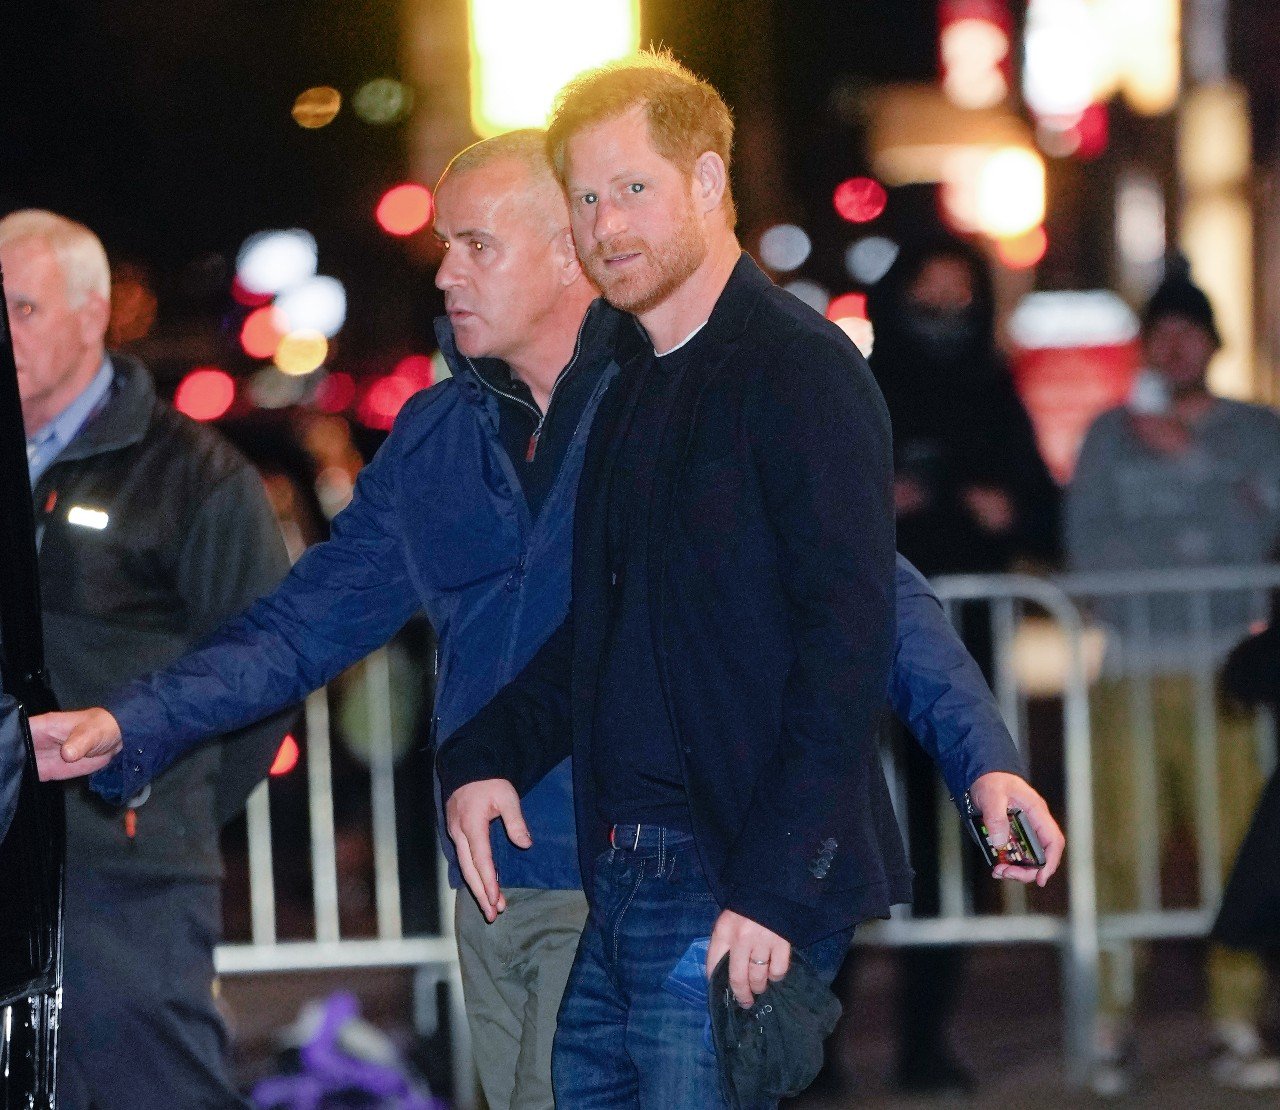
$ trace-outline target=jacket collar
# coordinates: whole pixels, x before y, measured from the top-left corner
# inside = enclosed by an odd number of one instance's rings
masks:
[[[453,328],[447,316],[440,316],[435,320],[434,327],[440,351],[466,399],[477,405],[484,404],[487,386],[504,388],[510,380],[510,370],[501,360],[488,358],[472,358],[462,355],[457,346]],[[588,308],[580,329],[574,355],[565,370],[602,365],[610,354],[624,316],[601,298],[597,298]]]
[[[114,378],[106,403],[98,414],[90,419],[56,459],[57,463],[78,460],[118,450],[141,441],[145,437],[156,402],[155,390],[149,373],[136,359],[112,352],[109,356],[114,372]]]
[[[694,341],[701,344],[705,338],[711,339],[714,349],[725,350],[742,335],[761,296],[774,286],[771,280],[744,251],[735,266],[705,326]],[[653,345],[644,329],[634,317],[629,317],[632,326],[622,328],[618,344],[618,361],[624,368],[653,354]]]

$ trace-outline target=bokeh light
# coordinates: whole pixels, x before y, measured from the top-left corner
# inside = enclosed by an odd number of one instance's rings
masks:
[[[778,224],[769,228],[761,235],[759,247],[761,259],[766,266],[777,272],[788,272],[799,268],[808,258],[812,249],[810,237],[802,228],[793,224]]]
[[[303,329],[289,332],[281,339],[275,352],[274,363],[282,373],[292,376],[302,376],[310,373],[322,366],[328,354],[328,342],[325,336],[317,330]]]
[[[984,233],[1001,238],[1010,238],[1025,234],[1041,224],[1045,216],[1046,194],[1046,178],[1044,162],[1036,152],[1024,147],[1011,146],[996,150],[985,159],[979,172],[976,195],[978,224]]]
[[[219,367],[208,366],[195,368],[180,381],[174,396],[174,408],[195,420],[202,421],[216,420],[225,414],[234,402],[236,389],[234,379]]]
[[[378,125],[392,124],[406,117],[413,108],[413,91],[405,84],[392,78],[383,77],[371,80],[362,85],[352,97],[352,107],[357,116],[369,124]]]
[[[361,422],[374,429],[389,430],[404,403],[417,391],[413,383],[405,378],[392,374],[376,379],[367,389],[357,408],[357,415]]]
[[[637,51],[640,43],[641,16],[639,0],[559,0],[553,5],[505,0],[469,0],[471,120],[475,132],[484,138],[521,127],[544,127],[555,95],[569,79],[584,70]]]
[[[856,177],[841,182],[836,188],[833,195],[833,204],[837,213],[844,219],[852,223],[864,223],[872,221],[883,213],[887,205],[887,192],[881,184],[873,179],[864,177]]]
[[[282,293],[276,301],[276,308],[284,316],[289,331],[306,330],[317,331],[327,337],[333,337],[342,327],[346,317],[347,305],[345,289],[339,280],[330,276],[320,275],[308,279],[301,284]]]
[[[257,307],[271,304],[274,294],[253,292],[244,286],[237,275],[231,282],[231,295],[235,303],[247,307]]]
[[[1022,235],[1010,238],[997,240],[997,254],[1001,262],[1007,267],[1014,270],[1026,270],[1035,266],[1044,258],[1048,245],[1048,239],[1044,227],[1037,227]]]
[[[305,376],[285,374],[272,364],[267,364],[259,369],[249,381],[247,391],[254,405],[262,409],[275,410],[301,403],[305,398],[312,379]]]
[[[246,240],[237,255],[236,273],[239,284],[250,293],[273,295],[302,282],[316,273],[318,262],[318,249],[314,237],[307,231],[300,229],[261,231]]]
[[[434,364],[431,356],[420,354],[411,354],[397,362],[392,372],[396,376],[403,378],[413,384],[416,389],[428,388],[435,382]]]
[[[258,359],[268,359],[274,355],[281,340],[288,330],[286,318],[273,306],[267,305],[253,310],[245,319],[241,328],[240,337],[241,345],[248,356]]]
[[[427,188],[419,184],[408,183],[396,186],[387,191],[378,203],[375,214],[378,223],[387,233],[398,236],[409,236],[421,230],[431,221],[433,210],[433,201],[431,193]]]
[[[790,282],[784,286],[785,290],[819,313],[825,313],[830,300],[830,295],[828,291],[816,283],[805,279],[798,279]]]
[[[317,129],[329,124],[337,115],[341,107],[341,95],[338,90],[329,86],[317,86],[308,89],[299,94],[294,103],[291,114],[296,123],[306,129]]]
[[[885,236],[871,236],[854,242],[846,251],[845,258],[846,269],[853,279],[866,285],[872,285],[879,281],[889,270],[899,253],[899,245]]]
[[[317,387],[313,403],[322,411],[334,414],[347,410],[354,402],[357,390],[354,378],[348,373],[339,371],[327,374]]]
[[[827,317],[845,332],[866,358],[871,354],[874,340],[874,332],[867,314],[867,295],[860,293],[848,293],[835,297],[830,303],[826,312]]]
[[[300,751],[299,746],[292,734],[287,734],[283,740],[269,770],[270,776],[280,776],[290,773],[297,765],[300,758]]]

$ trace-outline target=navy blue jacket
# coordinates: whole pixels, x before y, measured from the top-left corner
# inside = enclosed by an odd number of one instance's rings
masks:
[[[655,663],[673,730],[701,863],[718,901],[803,946],[910,899],[910,876],[875,737],[895,654],[895,575],[888,414],[866,364],[843,332],[779,289],[744,255],[734,271],[699,340],[717,353],[686,368],[661,439],[649,514],[648,591]],[[619,380],[603,401],[589,440],[576,511],[571,615],[517,680],[439,750],[437,764],[445,797],[464,782],[503,776],[524,792],[572,750],[580,858],[588,892],[594,859],[607,847],[605,821],[596,808],[592,774],[596,694],[616,579],[608,568],[606,535],[611,471],[651,348],[638,324],[622,328],[618,348]],[[908,636],[905,680],[893,688],[911,688],[909,653],[920,641]]]
[[[435,722],[439,738],[446,739],[518,674],[569,611],[572,504],[595,406],[618,370],[616,363],[591,345],[593,335],[607,336],[618,315],[598,301],[587,320],[583,352],[597,362],[581,371],[600,375],[597,392],[582,418],[542,515],[531,523],[499,434],[497,402],[467,360],[459,357],[446,321],[437,326],[439,341],[455,377],[410,399],[380,452],[360,475],[351,505],[334,520],[332,539],[304,554],[280,588],[172,666],[131,684],[106,703],[123,728],[125,751],[93,780],[95,789],[113,801],[130,796],[201,740],[296,701],[387,640],[418,609],[426,610],[440,640]],[[900,560],[898,662],[891,691],[895,706],[937,757],[951,790],[958,792],[987,770],[1019,768],[1019,759],[980,673],[960,644],[926,582]],[[492,845],[503,882],[511,886],[570,889],[580,886],[569,765],[563,762],[525,796],[524,806],[535,847],[520,852],[495,828]]]

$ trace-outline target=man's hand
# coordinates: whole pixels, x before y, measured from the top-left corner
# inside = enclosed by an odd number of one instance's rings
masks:
[[[1004,772],[990,772],[977,778],[970,788],[971,798],[980,811],[991,843],[998,848],[1008,844],[1010,832],[1008,809],[1021,810],[1024,821],[1034,829],[1044,850],[1046,863],[1038,869],[998,863],[991,874],[998,879],[1007,878],[1044,887],[1059,866],[1065,847],[1065,838],[1043,798],[1022,777]]]
[[[729,984],[736,1000],[744,1009],[751,1006],[756,995],[762,993],[769,981],[780,981],[785,977],[789,968],[791,944],[779,935],[741,915],[725,909],[717,920],[711,936],[707,955],[706,972],[708,979],[724,954],[729,952]]]
[[[68,779],[92,774],[106,766],[122,746],[121,730],[114,717],[104,709],[94,708],[72,712],[53,712],[33,717],[30,722],[40,779],[44,781]]]
[[[504,779],[488,779],[470,783],[458,788],[450,797],[446,805],[447,828],[456,849],[460,871],[487,921],[492,923],[506,907],[505,899],[500,889],[490,843],[490,822],[501,817],[507,837],[519,848],[530,848],[533,842],[524,820],[518,794],[511,782]]]

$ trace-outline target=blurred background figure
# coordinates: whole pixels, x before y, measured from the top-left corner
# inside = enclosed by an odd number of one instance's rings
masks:
[[[990,268],[978,249],[958,238],[940,233],[903,246],[886,275],[872,289],[868,305],[876,340],[869,362],[886,399],[893,427],[898,548],[927,575],[963,572],[1003,572],[1017,565],[1052,563],[1055,551],[1059,494],[1037,448],[1032,426],[995,339],[995,309]],[[920,947],[898,959],[897,1082],[907,1090],[921,1092],[966,1091],[973,1086],[973,1076],[950,1048],[945,1030],[955,1008],[964,959],[961,947]],[[937,773],[916,744],[899,742],[912,866],[916,872],[914,916],[929,917],[939,913]],[[989,676],[990,634],[985,610],[961,611],[965,642]]]
[[[1164,568],[1257,565],[1272,559],[1280,535],[1280,417],[1267,407],[1219,398],[1207,388],[1207,367],[1221,343],[1211,304],[1182,268],[1176,268],[1154,293],[1142,318],[1145,367],[1138,375],[1129,403],[1100,415],[1086,437],[1066,502],[1066,552],[1072,570],[1139,571]],[[1123,834],[1133,810],[1135,741],[1130,712],[1137,684],[1152,703],[1161,843],[1192,824],[1196,769],[1194,664],[1207,652],[1223,656],[1247,620],[1232,597],[1215,598],[1202,635],[1196,635],[1181,598],[1154,598],[1142,629],[1120,605],[1098,607],[1111,636],[1103,677],[1091,695],[1094,766],[1121,769],[1117,774],[1094,774],[1100,912],[1137,909],[1138,888],[1135,838]],[[1212,947],[1209,957],[1209,1015],[1216,1049],[1212,1074],[1223,1085],[1253,1089],[1280,1087],[1280,1061],[1263,1044],[1258,1027],[1264,999],[1264,973],[1256,958]],[[1262,784],[1251,716],[1220,700],[1215,711],[1223,863],[1234,859]],[[1100,1095],[1121,1095],[1133,1084],[1132,1029],[1134,958],[1132,946],[1117,943],[1104,953],[1093,1087]]]
[[[129,678],[169,660],[275,584],[287,568],[284,545],[258,474],[227,442],[159,402],[143,365],[103,347],[109,319],[110,278],[105,250],[89,228],[50,212],[24,209],[0,219],[0,248],[35,506],[46,647],[51,684],[63,709],[91,705]],[[293,715],[286,712],[233,735],[178,764],[122,809],[106,806],[79,784],[66,789],[67,851],[62,1045],[58,1071],[59,1105],[69,1110],[123,1106],[242,1106],[225,1059],[226,1035],[214,1001],[213,949],[221,934],[219,831],[265,774]]]

